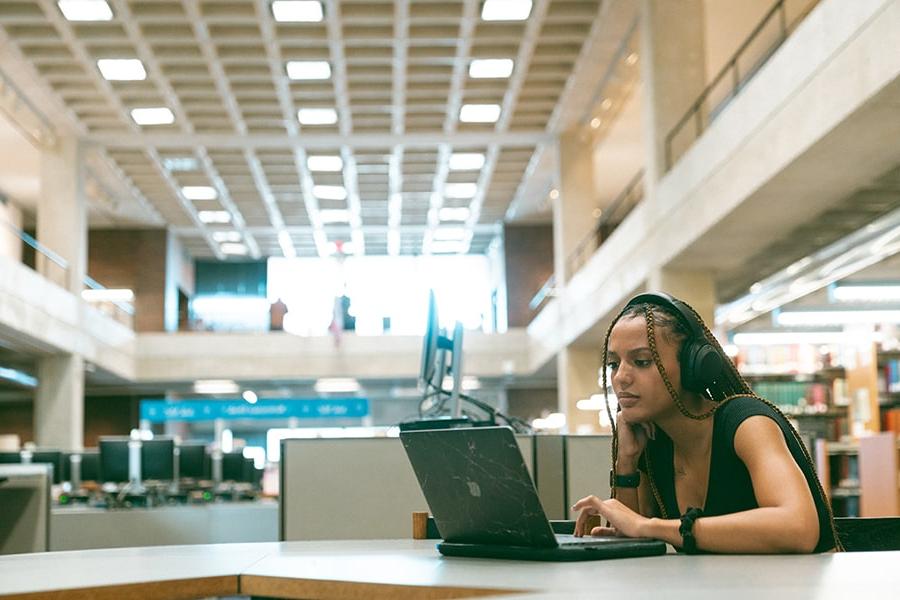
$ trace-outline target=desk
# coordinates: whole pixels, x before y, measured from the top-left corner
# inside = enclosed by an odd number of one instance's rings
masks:
[[[431,540],[364,540],[205,545],[81,551],[7,556],[0,558],[0,598],[30,599],[51,596],[59,600],[94,598],[102,600],[127,597],[184,599],[220,595],[251,594],[280,598],[436,598],[515,594],[522,597],[541,598],[572,596],[641,599],[670,598],[732,600],[767,598],[850,600],[854,598],[891,597],[900,587],[900,552],[858,553],[793,556],[699,556],[671,555],[644,558],[574,563],[547,563],[439,557]]]

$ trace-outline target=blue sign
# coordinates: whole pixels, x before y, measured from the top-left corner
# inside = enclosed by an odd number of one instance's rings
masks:
[[[368,398],[355,398],[303,399],[294,398],[286,399],[260,399],[253,404],[240,400],[192,401],[140,400],[140,419],[154,423],[161,423],[169,421],[210,421],[218,419],[234,420],[239,419],[285,419],[289,418],[312,419],[330,419],[361,418],[369,415],[369,407]]]

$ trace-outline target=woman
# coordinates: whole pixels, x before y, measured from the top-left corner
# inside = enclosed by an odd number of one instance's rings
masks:
[[[578,501],[572,508],[580,512],[576,523],[575,535],[615,535],[658,538],[688,552],[752,553],[822,552],[838,547],[831,511],[808,455],[795,430],[775,406],[754,395],[695,311],[684,303],[665,294],[642,294],[631,300],[609,328],[603,356],[620,409],[613,431],[613,464],[612,499],[602,500],[593,495]],[[588,530],[587,522],[592,515],[601,515],[609,525]],[[606,368],[602,387],[607,388]]]

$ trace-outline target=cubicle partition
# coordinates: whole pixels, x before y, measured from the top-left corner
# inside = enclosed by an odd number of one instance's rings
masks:
[[[362,438],[358,439],[285,439],[281,444],[280,527],[280,541],[302,540],[406,538],[411,536],[411,514],[415,511],[429,511],[399,438]],[[533,438],[529,436],[516,436],[528,470],[533,473]]]
[[[53,467],[48,464],[0,464],[0,554],[15,554],[47,551],[49,547],[50,528],[49,521]]]

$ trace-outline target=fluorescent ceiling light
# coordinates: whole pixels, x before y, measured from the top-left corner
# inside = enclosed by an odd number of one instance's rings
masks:
[[[507,58],[500,59],[475,59],[470,62],[469,69],[469,76],[473,78],[509,78],[513,70],[514,60]]]
[[[350,215],[350,211],[346,209],[324,209],[319,211],[320,218],[323,223],[345,223],[349,222]]]
[[[461,107],[459,117],[461,122],[476,123],[494,123],[499,119],[501,108],[499,104],[466,104]]]
[[[216,223],[228,223],[232,220],[229,211],[217,210],[198,211],[198,217],[201,222],[209,224]]]
[[[317,198],[327,200],[343,200],[347,198],[347,192],[345,188],[341,186],[323,185],[313,185],[313,195]]]
[[[476,376],[464,376],[463,377],[460,383],[460,389],[464,391],[471,391],[481,389],[481,382]],[[453,377],[448,375],[442,381],[442,389],[447,390],[451,390],[453,386]]]
[[[524,20],[528,18],[531,12],[532,4],[531,0],[485,0],[482,10],[481,19],[488,21],[509,21]]]
[[[566,415],[562,413],[551,413],[545,418],[537,418],[532,421],[532,427],[535,429],[561,429],[565,427],[567,422]]]
[[[285,229],[278,232],[278,241],[283,253],[286,258],[296,258],[296,251],[289,233]]]
[[[147,108],[136,108],[131,111],[132,118],[137,125],[162,125],[174,123],[174,115],[170,109],[166,107],[149,107]]]
[[[900,285],[880,284],[843,284],[834,286],[831,293],[834,300],[841,302],[893,302],[900,301]]]
[[[477,170],[482,168],[485,162],[485,155],[480,153],[455,153],[450,155],[449,164],[450,171],[465,170]]]
[[[242,394],[243,399],[250,404],[255,404],[258,400],[258,396],[254,391],[250,390],[245,390]]]
[[[134,300],[134,294],[132,290],[124,288],[116,289],[111,288],[109,289],[86,289],[81,292],[81,295],[84,300],[90,302],[130,302]]]
[[[431,245],[431,252],[435,254],[463,253],[467,250],[465,242],[455,241],[434,241]]]
[[[171,172],[193,171],[198,169],[198,162],[195,158],[185,157],[174,157],[170,158],[164,158],[162,162],[165,169]]]
[[[220,243],[225,242],[240,242],[242,238],[241,234],[236,231],[219,231],[211,233],[213,240]]]
[[[830,332],[757,332],[735,333],[732,342],[738,346],[754,346],[820,344],[850,344],[871,343],[880,338],[880,334],[873,332],[847,332],[834,331]]]
[[[217,198],[217,193],[216,189],[210,186],[182,186],[182,192],[185,197],[190,200],[213,200]]]
[[[473,183],[447,183],[444,188],[444,196],[448,198],[471,198],[477,193],[477,184]]]
[[[439,210],[439,219],[442,221],[464,221],[468,219],[470,214],[470,209],[467,207],[445,207],[440,209]]]
[[[288,61],[286,67],[288,77],[292,80],[325,80],[331,78],[331,69],[330,64],[326,61]]]
[[[99,59],[96,64],[102,75],[106,80],[115,81],[136,81],[146,79],[146,72],[142,62],[138,59]]]
[[[248,254],[248,249],[246,245],[241,243],[222,243],[220,246],[221,251],[225,254],[232,255],[244,255]]]
[[[240,390],[238,385],[234,380],[222,379],[211,379],[207,380],[196,380],[193,385],[194,392],[200,394],[237,394]]]
[[[275,0],[272,4],[272,10],[275,20],[279,22],[321,22],[323,19],[323,12],[321,2],[313,0]]]
[[[38,380],[34,377],[16,369],[0,367],[0,380],[5,380],[19,385],[24,387],[35,388],[38,386]]]
[[[314,390],[319,393],[354,393],[360,391],[360,386],[357,380],[352,378],[324,378],[317,380],[314,386]]]
[[[900,323],[900,310],[798,310],[796,311],[780,311],[775,316],[775,322],[781,326],[830,326],[864,324]]]
[[[594,394],[588,399],[581,399],[576,402],[576,408],[580,410],[591,411],[605,411],[606,407],[606,403],[603,394]],[[611,393],[609,395],[609,400],[610,408],[615,411],[617,404],[617,397]]]
[[[314,155],[307,157],[307,166],[310,171],[315,172],[340,172],[343,167],[343,162],[341,156],[331,155]]]
[[[112,19],[112,12],[109,6],[105,0],[59,0],[58,5],[65,18],[70,21],[108,21]]]
[[[304,125],[324,125],[335,124],[337,121],[337,114],[335,109],[331,108],[306,108],[298,110],[298,121]]]
[[[433,239],[446,241],[447,240],[462,240],[466,234],[466,229],[461,227],[441,227],[434,230],[433,235]]]

